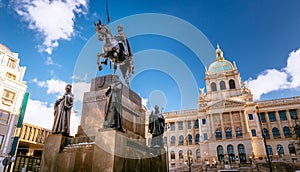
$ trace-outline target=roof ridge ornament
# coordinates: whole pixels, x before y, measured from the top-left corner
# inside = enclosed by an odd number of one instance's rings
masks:
[[[220,48],[219,44],[217,44],[216,55],[216,61],[224,60],[224,58],[222,50]]]

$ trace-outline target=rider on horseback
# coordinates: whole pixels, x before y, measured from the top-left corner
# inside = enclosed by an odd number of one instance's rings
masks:
[[[130,75],[134,73],[133,69],[133,54],[132,54],[128,40],[121,24],[118,27],[118,34],[114,36],[112,34],[110,30],[106,25],[102,24],[100,20],[97,24],[95,22],[96,30],[96,31],[98,35],[98,40],[103,41],[104,41],[103,49],[103,53],[99,53],[97,54],[98,60],[97,62],[99,71],[103,69],[102,68],[101,64],[107,65],[108,58],[113,62],[114,66],[114,73],[116,72],[117,66],[119,66],[126,83],[129,85],[128,78],[129,80]],[[100,61],[101,56],[102,57],[106,60],[101,62]]]

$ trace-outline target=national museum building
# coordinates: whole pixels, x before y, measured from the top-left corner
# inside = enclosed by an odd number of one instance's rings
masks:
[[[253,102],[253,96],[250,90],[245,83],[242,83],[236,64],[225,60],[222,50],[218,46],[216,50],[216,60],[209,67],[206,71],[205,81],[206,83],[206,93],[201,88],[198,103],[198,109],[170,112],[165,113],[165,119],[167,126],[164,135],[164,142],[168,155],[169,166],[172,168],[179,168],[188,164],[196,165],[239,164],[251,164],[254,162],[267,162],[268,156],[273,162],[277,161],[294,162],[300,161],[299,140],[296,136],[295,127],[300,116],[300,97],[295,97]]]

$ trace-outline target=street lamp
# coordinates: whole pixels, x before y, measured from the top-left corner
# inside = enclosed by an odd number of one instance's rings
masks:
[[[297,141],[296,144],[297,148],[296,149],[296,155],[300,149],[300,126],[299,122],[300,124],[299,119],[297,114],[296,117],[294,119],[295,124],[294,128],[294,132],[296,136]]]
[[[187,135],[186,138],[186,139],[188,147],[187,156],[188,162],[189,172],[191,172],[191,152],[189,146],[189,140]]]
[[[259,113],[259,109],[257,105],[256,107],[257,111],[256,110],[259,121],[260,127],[262,134],[263,139],[266,152],[267,158],[269,165],[270,172],[273,172],[272,167],[271,160],[269,155],[268,148],[266,142],[266,138],[264,132],[263,134],[262,123]]]
[[[169,158],[168,145],[168,141],[165,142],[165,143],[167,150],[166,154],[167,162],[167,171],[169,172]],[[171,127],[167,124],[165,124],[164,128],[166,132],[167,137],[166,135],[167,139],[168,137],[168,129]]]

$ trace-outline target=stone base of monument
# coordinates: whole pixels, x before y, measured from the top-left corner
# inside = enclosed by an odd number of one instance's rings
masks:
[[[156,148],[151,148],[138,141],[127,138],[125,133],[114,130],[103,130],[105,131],[100,131],[94,142],[87,139],[82,139],[90,142],[75,143],[76,137],[74,138],[65,137],[59,134],[49,135],[45,143],[45,150],[42,157],[41,170],[43,172],[53,172],[68,171],[109,172],[135,171],[152,172],[165,172],[167,168],[166,165],[166,153],[164,149]],[[99,142],[102,146],[98,146]]]
[[[90,91],[84,94],[81,124],[78,128],[78,132],[75,137],[65,137],[60,134],[49,135],[45,142],[45,149],[42,158],[41,167],[41,171],[46,172],[75,171],[100,172],[123,172],[128,171],[159,172],[163,172],[167,171],[166,153],[163,148],[152,148],[146,145],[145,132],[146,112],[141,103],[141,98],[135,93],[127,87],[123,85],[122,98],[123,105],[122,114],[123,131],[119,131],[112,128],[103,128],[105,99],[104,93],[112,80],[112,74],[106,76],[98,77],[92,80]]]

